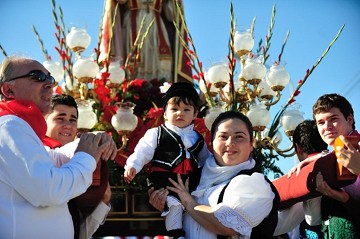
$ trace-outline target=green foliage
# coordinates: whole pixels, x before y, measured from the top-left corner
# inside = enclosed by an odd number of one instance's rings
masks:
[[[267,177],[271,172],[273,173],[275,178],[276,178],[283,175],[284,174],[280,169],[279,167],[274,164],[279,160],[279,155],[268,152],[260,148],[254,148],[252,155],[259,167],[262,173],[264,173]]]

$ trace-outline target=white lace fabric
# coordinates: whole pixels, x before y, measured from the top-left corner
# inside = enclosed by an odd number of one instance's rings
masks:
[[[219,208],[215,211],[214,215],[219,221],[222,224],[226,227],[230,228],[234,230],[240,234],[240,235],[250,237],[252,230],[252,226],[247,222],[250,220],[246,215],[242,215],[237,212],[228,206],[222,204],[221,206],[219,203]]]

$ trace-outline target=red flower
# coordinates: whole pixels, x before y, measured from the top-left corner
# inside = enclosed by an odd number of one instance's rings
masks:
[[[198,80],[200,79],[198,75],[194,74],[193,77],[193,79]]]
[[[99,99],[102,100],[110,93],[110,90],[102,84],[97,84],[95,83],[95,86],[94,91]],[[94,81],[96,82],[98,80]]]
[[[103,113],[103,118],[106,122],[111,123],[111,119],[114,114],[116,113],[117,107],[113,105],[106,105],[108,106],[104,106],[104,111],[103,109],[104,115]]]
[[[105,81],[109,78],[110,74],[111,73],[106,72],[102,72],[101,75],[101,80]]]
[[[293,97],[289,102],[289,104],[291,104],[296,101]]]
[[[55,93],[58,94],[62,94],[62,90],[60,86],[56,86],[54,90]]]
[[[126,93],[128,89],[128,81],[124,81],[123,84],[123,92]]]
[[[106,96],[101,100],[102,102],[102,109],[105,107],[112,101],[110,97]]]
[[[60,56],[63,61],[66,59],[67,59],[67,55],[66,55],[65,51],[61,51]]]
[[[151,108],[148,113],[148,115],[147,113],[148,118],[152,119],[156,119],[162,117],[163,113],[163,108]]]
[[[298,96],[300,93],[299,89],[298,91],[297,89],[294,93],[294,96]]]
[[[204,120],[204,118],[196,118],[194,124],[194,129],[200,133],[204,138],[205,141],[210,151],[211,147],[211,134],[209,130],[206,127]]]
[[[103,80],[99,79],[95,79],[94,82],[95,89],[97,87],[104,86],[105,85]]]
[[[140,88],[144,87],[144,86],[146,83],[147,82],[143,79],[137,79],[133,80],[130,84],[131,86]]]

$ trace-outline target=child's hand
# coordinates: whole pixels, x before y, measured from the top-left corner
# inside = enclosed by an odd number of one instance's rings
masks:
[[[127,168],[124,173],[124,178],[125,182],[130,183],[134,178],[136,174],[136,172],[135,168],[131,167],[129,168]]]
[[[107,188],[103,196],[102,201],[109,206],[110,205],[111,195],[112,194],[110,185],[108,182]]]

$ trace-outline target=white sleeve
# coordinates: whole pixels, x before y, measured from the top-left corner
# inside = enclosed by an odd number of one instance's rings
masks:
[[[8,185],[15,190],[30,203],[35,206],[42,206],[57,205],[65,203],[71,199],[85,192],[92,182],[92,174],[96,166],[96,160],[90,155],[83,152],[79,152],[75,154],[71,161],[58,168],[54,165],[50,157],[41,141],[29,125],[24,121],[19,118],[12,116],[1,116],[0,127],[1,132],[0,137],[0,180]]]
[[[251,175],[239,175],[232,179],[225,190],[222,203],[218,204],[215,208],[214,216],[225,226],[231,228],[241,234],[241,235],[250,236],[252,228],[260,224],[264,218],[268,216],[273,206],[273,200],[275,195],[271,188],[270,184],[265,179],[264,175],[258,173],[254,173]]]
[[[304,201],[303,204],[304,209],[305,213],[305,219],[308,224],[312,226],[319,225],[322,223],[321,210],[321,197],[322,196],[318,197]]]
[[[73,157],[75,151],[78,145],[79,141],[79,139],[77,139],[61,147],[58,147],[54,149],[52,149],[46,146],[45,147],[49,154],[53,162],[56,167],[61,167],[61,166],[69,161],[71,157]]]
[[[134,150],[134,153],[130,155],[126,162],[125,169],[129,167],[133,167],[136,169],[136,173],[139,173],[144,166],[146,164],[150,162],[154,155],[155,150],[157,147],[157,142],[158,128],[156,127],[150,129],[146,131],[145,135],[140,139]]]
[[[278,222],[274,232],[274,236],[275,236],[287,233],[291,231],[299,225],[304,219],[304,213],[303,204],[302,202],[298,202],[289,208],[279,211],[278,212]]]
[[[111,207],[107,205],[102,201],[101,201],[92,213],[88,216],[85,219],[81,224],[80,226],[79,239],[88,239],[92,237],[92,236],[96,231],[99,227],[101,225],[104,223],[109,211],[110,211]]]

